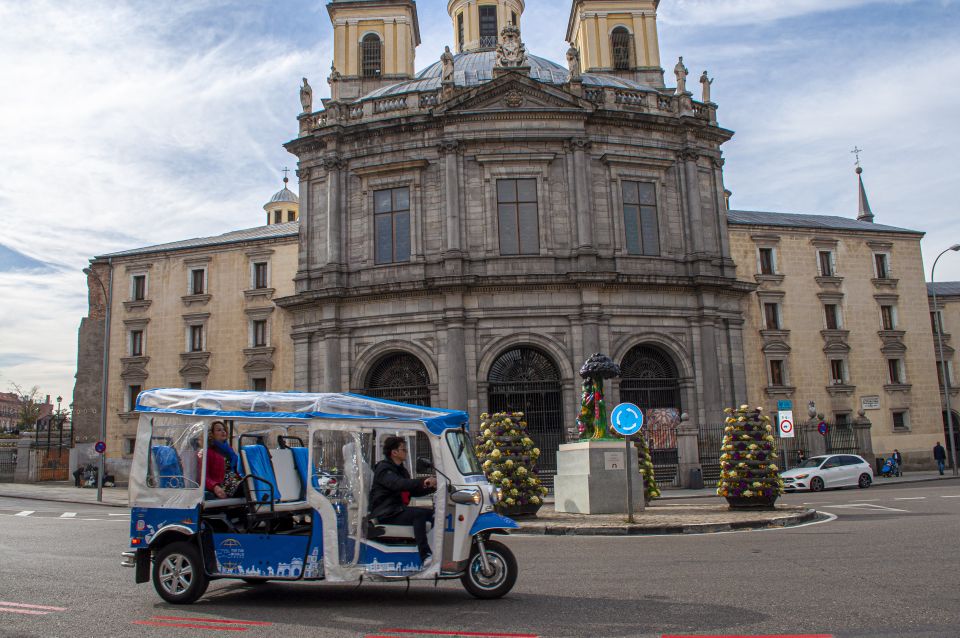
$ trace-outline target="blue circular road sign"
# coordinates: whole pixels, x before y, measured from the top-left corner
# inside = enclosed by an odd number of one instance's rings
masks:
[[[633,435],[640,431],[643,425],[643,413],[637,406],[631,403],[621,403],[615,407],[611,414],[611,419],[613,427],[619,434],[626,436]]]
[[[106,448],[106,444],[102,441],[98,441],[95,445],[95,450],[96,452],[101,454],[105,452]]]
[[[828,431],[828,427],[827,425],[824,421],[820,421],[818,425],[818,432],[825,437]]]

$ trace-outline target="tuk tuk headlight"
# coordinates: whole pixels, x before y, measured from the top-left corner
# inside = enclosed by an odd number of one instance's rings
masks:
[[[450,495],[450,499],[454,502],[460,504],[467,504],[480,505],[482,501],[482,497],[479,489],[473,488],[461,489],[454,492]]]
[[[499,502],[503,499],[503,491],[501,487],[497,486],[492,488],[492,502],[495,504]]]

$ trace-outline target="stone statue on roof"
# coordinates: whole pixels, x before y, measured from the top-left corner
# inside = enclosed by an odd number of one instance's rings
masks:
[[[511,68],[526,67],[527,59],[525,47],[520,38],[520,32],[519,28],[512,24],[508,24],[501,30],[499,43],[496,50],[496,67],[505,68]]]
[[[708,73],[705,69],[700,78],[700,82],[702,86],[702,103],[711,103],[711,86],[714,80],[708,77]]]
[[[342,76],[336,69],[334,64],[332,62],[331,67],[331,72],[327,79],[328,84],[332,85],[340,80]]]
[[[686,93],[686,79],[689,73],[688,69],[683,65],[683,58],[681,55],[677,64],[675,67],[674,71],[677,83],[676,92],[677,95],[682,95]]]
[[[581,81],[581,69],[580,54],[578,49],[571,45],[566,54],[568,65],[570,72],[570,81]]]
[[[442,70],[441,82],[445,84],[454,82],[454,76],[455,66],[454,57],[451,52],[449,46],[445,46],[445,50],[441,56]]]
[[[300,88],[300,99],[303,111],[303,113],[312,113],[312,104],[313,94],[312,87],[310,86],[306,77],[303,77],[303,84]]]

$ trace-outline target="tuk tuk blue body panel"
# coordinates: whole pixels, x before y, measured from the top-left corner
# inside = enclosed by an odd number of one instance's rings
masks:
[[[131,542],[131,547],[140,548],[147,547],[158,533],[164,528],[173,525],[189,528],[192,533],[196,533],[198,526],[199,508],[182,509],[162,508],[152,508],[134,507],[131,511],[131,524],[130,531],[131,541],[139,539],[137,543]]]
[[[304,536],[253,534],[213,534],[213,543],[216,559],[218,574],[245,577],[257,577],[287,579],[299,579],[303,577],[310,537]]]
[[[516,522],[509,518],[493,512],[488,512],[479,515],[470,530],[469,535],[473,536],[479,533],[493,529],[516,529],[520,527]]]
[[[419,572],[421,568],[421,562],[418,552],[414,549],[406,551],[384,551],[365,542],[361,546],[359,563],[365,565],[367,573],[388,576],[407,576]]]

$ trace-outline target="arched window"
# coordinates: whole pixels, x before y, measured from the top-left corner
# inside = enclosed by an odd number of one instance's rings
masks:
[[[372,33],[364,36],[361,43],[361,53],[362,77],[380,77],[382,66],[382,50],[381,41],[378,35]]]
[[[632,37],[629,31],[625,27],[619,26],[611,32],[611,46],[613,58],[614,69],[619,70],[629,70],[632,66]]]
[[[676,366],[670,356],[654,346],[646,345],[638,345],[628,352],[621,363],[621,377],[620,388],[622,401],[633,403],[642,409],[657,408],[681,408],[680,402],[679,377]]]
[[[429,375],[425,366],[416,356],[403,352],[394,352],[381,357],[368,374],[361,394],[415,405],[430,406]]]

